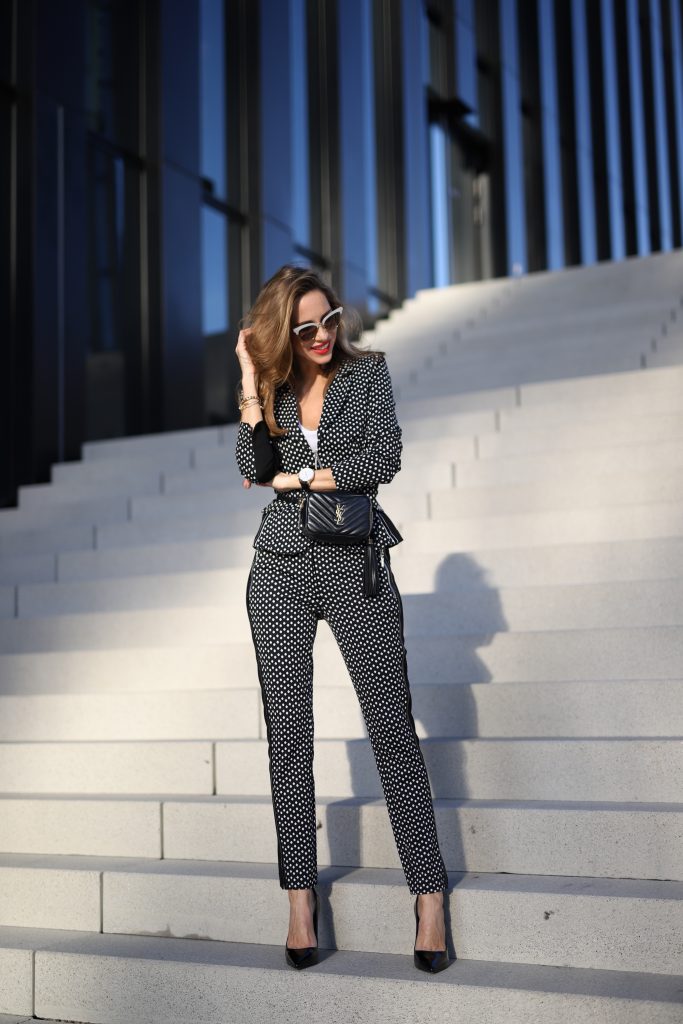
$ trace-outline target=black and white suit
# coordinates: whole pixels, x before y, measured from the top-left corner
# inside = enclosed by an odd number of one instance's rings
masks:
[[[247,605],[259,674],[268,741],[270,778],[278,848],[279,875],[281,888],[309,888],[317,883],[315,790],[313,772],[313,647],[318,621],[324,617],[337,640],[359,700],[375,758],[401,863],[411,894],[447,889],[448,879],[439,847],[428,777],[414,723],[407,672],[402,602],[390,565],[388,550],[403,539],[377,501],[378,483],[388,483],[400,468],[402,444],[388,368],[384,356],[370,353],[358,359],[345,359],[331,382],[324,399],[318,431],[319,466],[330,467],[338,489],[369,493],[375,508],[373,532],[380,553],[380,583],[377,595],[366,597],[363,587],[364,545],[341,546],[315,542],[303,536],[299,524],[299,490],[278,494],[265,508],[254,541],[255,552],[247,585]],[[235,455],[241,474],[254,482],[266,482],[278,471],[294,473],[313,462],[313,454],[298,424],[296,395],[285,385],[275,393],[275,419],[289,434],[270,440],[265,424],[239,426]]]

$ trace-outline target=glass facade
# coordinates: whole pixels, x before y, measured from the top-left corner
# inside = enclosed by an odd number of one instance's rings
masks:
[[[286,260],[316,266],[369,324],[422,288],[645,254],[683,245],[683,0],[260,0],[75,0],[67,4],[13,1],[0,8],[0,334],[6,340],[0,399],[0,492],[3,504],[13,504],[19,484],[47,480],[52,462],[78,458],[81,444],[90,439],[224,422],[235,418],[236,342],[240,319],[266,279]]]

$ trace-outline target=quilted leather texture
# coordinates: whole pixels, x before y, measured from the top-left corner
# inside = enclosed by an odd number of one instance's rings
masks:
[[[301,509],[303,533],[312,539],[323,540],[339,543],[361,543],[367,538],[372,528],[373,516],[373,508],[371,502],[367,496],[340,491],[332,492],[312,492],[307,495]]]

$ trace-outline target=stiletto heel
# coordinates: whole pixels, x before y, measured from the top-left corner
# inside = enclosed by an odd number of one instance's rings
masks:
[[[313,919],[313,923],[316,940],[316,945],[311,947],[295,948],[290,948],[285,942],[286,960],[289,965],[299,970],[312,966],[318,963],[318,900],[316,888],[313,887],[314,902]]]
[[[420,970],[431,973],[437,973],[443,970],[449,966],[448,948],[441,950],[418,950],[414,948],[414,966]],[[416,944],[419,927],[418,902],[419,896],[416,896],[414,909],[416,921],[415,944]]]

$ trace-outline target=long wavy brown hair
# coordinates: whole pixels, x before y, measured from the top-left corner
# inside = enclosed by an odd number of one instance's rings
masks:
[[[247,339],[247,348],[254,364],[257,389],[263,408],[263,415],[271,436],[283,436],[288,432],[277,424],[274,413],[275,393],[280,386],[288,385],[295,391],[296,367],[293,344],[296,336],[292,332],[294,312],[298,300],[309,291],[320,290],[328,300],[331,308],[343,305],[333,288],[312,269],[286,263],[266,281],[249,311],[241,320],[239,327],[251,329]],[[348,327],[358,328],[358,336],[362,335],[362,321],[357,311],[345,307],[337,333],[331,361],[323,367],[328,378],[325,387],[326,392],[340,364],[346,358],[356,359],[381,353],[360,348],[357,342],[350,340]]]

